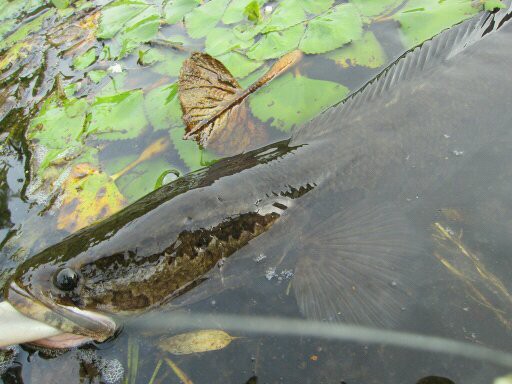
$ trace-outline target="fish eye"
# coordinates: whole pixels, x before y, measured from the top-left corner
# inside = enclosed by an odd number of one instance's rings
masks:
[[[79,277],[77,273],[73,269],[69,268],[63,268],[58,270],[54,277],[54,282],[55,286],[61,290],[66,291],[70,291],[76,288],[78,284]]]

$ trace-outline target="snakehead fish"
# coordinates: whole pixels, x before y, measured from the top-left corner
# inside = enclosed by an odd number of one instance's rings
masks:
[[[438,185],[455,173],[471,155],[509,134],[512,121],[511,94],[512,30],[507,9],[492,15],[481,15],[454,27],[406,54],[346,101],[331,108],[296,131],[290,139],[247,153],[224,159],[209,167],[183,177],[143,198],[105,221],[76,233],[22,264],[4,288],[5,299],[22,314],[74,335],[74,340],[105,340],[115,332],[120,316],[143,312],[166,304],[180,306],[198,301],[225,287],[235,287],[249,277],[264,273],[263,267],[252,260],[261,253],[267,257],[265,265],[285,266],[294,270],[291,286],[301,313],[310,318],[389,326],[400,320],[401,308],[407,300],[414,300],[414,273],[426,256],[414,235],[423,230],[408,223],[407,214]]]

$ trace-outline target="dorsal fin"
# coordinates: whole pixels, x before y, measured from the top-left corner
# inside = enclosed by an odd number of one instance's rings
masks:
[[[442,32],[429,40],[407,52],[386,68],[378,75],[340,103],[329,108],[312,120],[299,128],[294,134],[291,141],[294,145],[306,142],[338,129],[340,122],[349,118],[353,112],[368,104],[371,100],[382,97],[385,93],[399,84],[448,60],[487,35],[499,29],[512,18],[512,4],[508,9],[504,8],[495,13],[482,13],[451,28]]]

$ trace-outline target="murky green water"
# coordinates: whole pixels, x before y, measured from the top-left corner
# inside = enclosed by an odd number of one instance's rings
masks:
[[[344,342],[307,337],[267,335],[227,331],[238,338],[221,350],[174,357],[156,347],[159,340],[174,334],[176,330],[142,330],[129,324],[114,340],[59,353],[20,347],[14,362],[1,377],[4,383],[108,382],[147,383],[177,383],[181,380],[165,359],[169,359],[194,383],[414,383],[426,376],[443,376],[457,383],[491,383],[495,377],[508,373],[507,369],[485,362],[449,354],[425,352],[379,344],[349,341]],[[419,300],[406,309],[405,321],[397,329],[429,335],[435,335],[501,350],[510,350],[510,299],[507,295],[510,266],[511,196],[510,146],[506,138],[501,142],[486,146],[466,161],[459,171],[429,192],[429,198],[411,214],[426,230],[425,237],[437,239],[436,255],[419,279]],[[36,179],[30,163],[34,158],[22,134],[12,134],[13,127],[27,128],[27,113],[3,103],[1,127],[5,138],[10,137],[2,146],[0,181],[0,233],[4,240],[0,265],[3,276],[8,276],[21,261],[70,234],[66,228],[59,228],[59,209],[52,205],[54,188],[31,189]],[[166,139],[170,144],[166,149],[121,175],[114,183],[127,204],[150,192],[159,176],[166,170],[175,169],[182,174],[207,164],[216,155],[199,150],[195,143],[178,144],[184,128],[171,116],[165,115],[151,122],[134,137],[118,137],[107,141],[93,134],[86,139],[85,152],[94,150],[93,166],[111,177],[122,170],[157,139]],[[279,269],[276,275],[261,276],[186,308],[189,313],[234,314],[301,318],[294,298],[289,291],[289,278]],[[152,67],[144,67],[137,63],[140,57],[132,55],[120,60],[97,61],[94,70],[105,70],[118,63],[123,69],[121,75],[111,71],[99,84],[85,80],[75,97],[141,89],[145,96],[153,90],[176,81],[181,62],[189,53],[164,46],[163,51],[170,56]],[[322,55],[307,56],[291,71],[311,79],[341,83],[353,92],[404,52],[403,38],[395,20],[385,20],[368,26],[386,52],[385,64],[374,68],[355,65],[344,68]],[[272,126],[271,118],[266,124],[267,144],[289,137],[289,133]],[[71,73],[68,62],[59,64],[65,84],[77,84],[82,73]],[[183,26],[170,24],[159,29],[163,39],[185,34]],[[193,40],[185,43],[186,50],[203,49],[202,40]],[[470,255],[459,264],[449,263],[456,252]],[[28,75],[25,92],[35,95],[43,92],[43,86],[35,92]],[[21,97],[17,99],[19,109],[31,103],[31,99]],[[26,72],[31,65],[30,59],[19,67]],[[165,127],[166,121],[174,121],[171,128]],[[464,156],[463,147],[454,156]],[[161,316],[168,316],[172,325],[172,312]],[[433,379],[425,383],[444,383]],[[299,95],[306,101],[310,94]],[[44,175],[53,181],[59,177]],[[65,170],[57,167],[57,175]]]

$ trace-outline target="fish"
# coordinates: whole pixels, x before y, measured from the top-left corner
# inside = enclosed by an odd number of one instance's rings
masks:
[[[427,256],[423,244],[422,226],[411,222],[410,213],[478,151],[508,135],[512,124],[511,91],[512,28],[510,8],[493,14],[485,13],[451,28],[405,54],[357,92],[296,130],[289,139],[224,159],[163,186],[108,219],[78,232],[22,263],[4,287],[4,299],[21,314],[71,335],[72,342],[103,341],[115,335],[124,318],[167,306],[176,309],[208,298],[223,289],[235,287],[267,272],[269,266],[292,270],[291,288],[299,310],[306,318],[391,327],[400,322],[404,306],[416,300],[415,288]],[[33,341],[55,346],[51,338]],[[253,261],[260,256],[266,258],[264,264]]]

